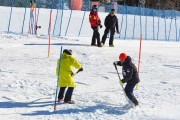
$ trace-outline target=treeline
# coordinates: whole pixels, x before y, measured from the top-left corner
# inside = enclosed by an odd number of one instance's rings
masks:
[[[163,9],[175,9],[179,11],[180,11],[180,0],[90,0],[93,1],[99,1],[104,4],[110,3],[111,2],[116,1],[119,2],[117,3],[121,5],[136,6],[141,6],[151,8],[160,9],[158,8]]]
[[[98,1],[103,4],[109,4],[110,2],[117,1],[118,4],[122,5],[135,6],[139,6],[151,8],[160,9],[175,9],[179,11],[180,11],[180,0],[90,0],[92,1]],[[0,0],[0,6],[11,6],[13,5],[15,7],[28,7],[29,5],[30,0]],[[37,3],[37,7],[44,8],[51,8],[52,6],[52,0],[40,0],[36,0],[38,4]],[[53,0],[54,1],[53,8],[60,8],[62,6],[62,2],[59,3],[59,0]],[[70,4],[70,0],[64,0],[64,5],[67,6]],[[88,2],[89,0],[83,0],[84,2]],[[61,1],[63,0],[60,0]]]

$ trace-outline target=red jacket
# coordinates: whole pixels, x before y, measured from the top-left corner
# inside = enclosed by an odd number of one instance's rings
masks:
[[[98,26],[97,22],[98,24],[98,21],[100,21],[100,19],[97,12],[91,11],[89,15],[89,21],[92,27],[97,27]]]

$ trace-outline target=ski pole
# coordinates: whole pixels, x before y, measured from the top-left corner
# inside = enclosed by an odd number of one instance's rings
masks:
[[[79,70],[74,74],[71,76],[73,77],[81,71],[82,70]]]
[[[124,89],[123,86],[123,84],[120,77],[118,70],[116,65],[114,65],[117,73],[118,74],[119,82],[123,89]]]
[[[54,112],[56,109],[56,104],[57,96],[58,88],[58,84],[60,76],[60,67],[62,55],[62,47],[61,45],[60,55],[60,59],[58,67],[58,71],[57,82],[56,91],[54,105]]]
[[[121,86],[125,97],[128,103],[132,104],[133,106],[134,108],[134,106],[131,100],[130,101],[126,94],[124,89],[123,84],[120,77],[118,70],[116,65],[114,65],[117,73],[118,74],[119,82]]]

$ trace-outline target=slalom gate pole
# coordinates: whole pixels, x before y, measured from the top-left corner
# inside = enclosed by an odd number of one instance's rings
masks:
[[[64,8],[64,0],[62,0],[62,13],[61,18],[60,27],[59,36],[61,36],[62,26],[63,20]]]
[[[85,10],[84,13],[82,21],[79,32],[78,37],[80,36],[81,30],[83,25],[86,12]]]
[[[65,34],[66,37],[67,33],[71,19],[72,13],[73,8],[74,10],[74,0],[73,0],[72,7],[71,5],[71,10],[68,23],[67,26]]]
[[[168,38],[168,42],[170,40],[171,30],[172,24],[172,20],[173,16],[171,14],[171,19],[169,32]],[[172,12],[173,12],[173,11],[172,10]]]
[[[142,40],[142,33],[140,36],[140,44],[139,53],[138,66],[138,75],[140,72],[140,65],[141,53]],[[138,84],[136,84],[136,89],[138,89]]]
[[[60,77],[60,68],[62,57],[62,47],[61,45],[60,54],[60,58],[58,67],[58,71],[57,82],[56,91],[54,105],[54,111],[56,111],[56,104],[57,96],[58,88],[58,84]]]
[[[48,47],[48,58],[50,55],[50,44],[51,32],[51,24],[52,14],[52,10],[51,8],[50,15],[49,27],[48,34],[49,38]]]
[[[12,9],[14,6],[14,0],[12,0],[12,3],[11,8],[9,21],[8,28],[8,34],[10,30],[11,22],[12,12],[13,10]]]
[[[141,52],[142,38],[142,24],[141,11],[141,5],[140,8],[140,44],[139,53],[138,66],[138,73],[139,75],[140,65]],[[136,84],[136,89],[138,89],[138,84]]]
[[[48,34],[49,38],[48,47],[48,58],[50,55],[50,44],[51,32],[51,28],[52,16],[52,12],[53,4],[53,0],[52,1],[52,5],[50,13],[50,17],[49,24]]]
[[[176,43],[178,41],[177,34],[177,26],[176,15],[176,11],[174,9],[174,14],[175,22],[176,34]]]
[[[163,10],[164,16],[165,29],[165,39],[167,42],[167,36],[166,23],[166,17],[165,10]]]
[[[26,0],[26,3],[24,15],[22,28],[21,34],[23,34],[24,30],[24,26],[26,15],[26,11],[28,4],[28,0]]]

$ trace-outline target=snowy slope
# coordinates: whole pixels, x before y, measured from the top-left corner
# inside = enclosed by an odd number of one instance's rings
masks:
[[[5,34],[0,34],[0,115],[1,120],[17,119],[18,120],[35,120],[39,119],[46,120],[99,120],[178,120],[180,117],[179,113],[180,109],[180,80],[179,82],[180,74],[180,42],[169,42],[147,41],[143,40],[142,45],[142,51],[140,73],[140,77],[141,81],[139,85],[139,89],[134,91],[134,93],[141,104],[134,109],[129,109],[127,103],[120,86],[119,87],[118,77],[112,63],[117,60],[120,53],[125,52],[133,58],[133,62],[137,65],[138,61],[139,44],[139,40],[119,40],[115,39],[114,43],[116,47],[112,48],[108,47],[108,39],[105,46],[101,48],[90,46],[91,41],[91,37],[82,37],[78,38],[74,37],[68,38],[51,38],[51,53],[49,59],[47,54],[48,44],[48,39],[44,36],[37,36]],[[73,50],[73,55],[79,60],[85,70],[77,74],[74,78],[77,84],[77,85],[72,98],[77,103],[74,105],[58,104],[56,113],[53,111],[53,107],[55,96],[55,92],[57,81],[55,73],[56,65],[56,61],[59,57],[60,49],[62,45],[64,50],[66,48]],[[47,33],[47,28],[48,18],[44,19],[43,20],[44,14],[50,14],[45,9],[41,14],[40,20],[44,26],[38,33]],[[21,30],[14,25],[10,30],[16,30],[18,34]],[[93,31],[89,30],[83,30],[84,34],[91,35]],[[0,24],[0,27],[7,31],[5,24]],[[9,17],[4,17],[2,23],[7,22]],[[128,16],[132,22],[134,20],[133,16]],[[132,33],[132,29],[129,29],[128,33]],[[77,32],[77,28],[73,27],[74,31]],[[121,67],[119,67],[119,71],[121,74]],[[100,16],[105,16],[105,14],[100,14]],[[85,24],[88,26],[83,28],[88,28],[89,24]],[[7,12],[11,11],[8,7]],[[101,28],[101,37],[103,31]],[[80,13],[78,17],[82,17]],[[161,30],[159,34],[163,34]],[[72,23],[73,26],[76,23]]]
[[[126,120],[136,120],[143,119],[150,120],[154,119],[167,120],[179,120],[180,102],[180,84],[179,80],[180,76],[180,56],[179,52],[180,48],[180,43],[167,42],[143,41],[140,74],[141,82],[139,85],[139,89],[134,91],[140,103],[138,107],[134,109],[128,109],[126,100],[118,83],[118,78],[115,70],[112,64],[113,61],[118,60],[118,56],[120,52],[125,52],[132,57],[137,66],[139,41],[133,41],[115,40],[116,47],[112,48],[106,46],[102,48],[94,47],[89,46],[91,38],[76,38],[62,39],[53,38],[51,45],[51,53],[49,59],[47,56],[47,40],[41,37],[37,38],[32,36],[8,35],[1,35],[0,58],[0,92],[0,116],[3,120],[16,119],[20,120],[31,119],[29,120],[41,119],[45,120],[48,119],[53,120],[57,119],[74,120]],[[75,80],[77,83],[77,87],[74,92],[72,99],[76,101],[76,105],[67,105],[65,104],[57,105],[57,111],[53,113],[53,105],[55,94],[56,83],[57,79],[55,75],[56,61],[59,57],[60,48],[63,44],[63,48],[73,49],[73,55],[82,63],[84,70],[83,72],[76,75]],[[121,73],[121,69],[119,66],[119,70]]]

